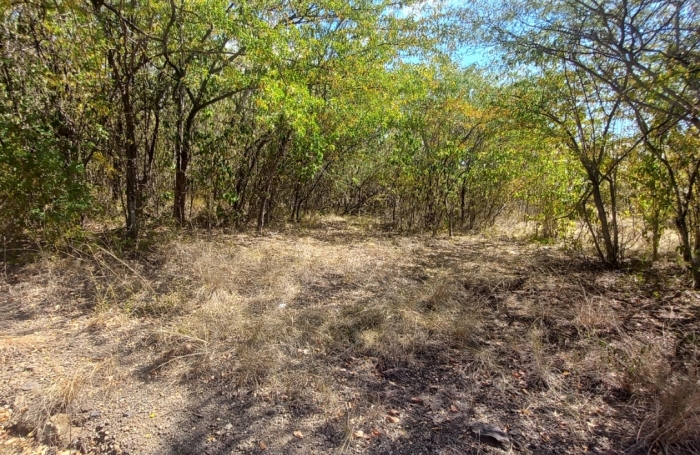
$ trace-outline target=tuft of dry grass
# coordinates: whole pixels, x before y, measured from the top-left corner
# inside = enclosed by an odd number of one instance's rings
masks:
[[[696,453],[700,450],[700,378],[695,369],[687,375],[674,374],[667,372],[658,375],[651,396],[651,407],[646,418],[640,427],[638,435],[638,447],[659,447],[667,454]]]
[[[574,308],[574,314],[573,321],[580,333],[587,337],[595,337],[601,334],[611,333],[619,329],[619,322],[616,313],[603,298],[584,295],[583,301]]]
[[[72,404],[79,395],[84,387],[92,380],[100,369],[100,365],[95,366],[78,368],[72,375],[56,378],[49,385],[38,392],[27,396],[19,395],[13,404],[14,412],[11,425],[19,434],[33,435],[37,440],[52,444],[67,445],[70,441],[59,441],[54,439],[53,428],[51,421],[52,417],[58,414],[70,413]]]

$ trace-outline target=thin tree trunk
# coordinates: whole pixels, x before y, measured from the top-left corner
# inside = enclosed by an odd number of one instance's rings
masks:
[[[267,205],[269,197],[268,198],[269,184],[269,180],[267,185],[262,198],[259,209],[257,223],[257,230],[259,234],[263,233],[265,222],[265,217]]]
[[[184,86],[180,85],[177,89],[177,117],[176,128],[175,151],[176,168],[174,192],[174,197],[173,216],[178,224],[182,225],[185,217],[185,209],[187,185],[186,172],[188,155],[185,149],[184,98]]]
[[[693,279],[693,287],[696,289],[700,288],[700,266],[696,257],[695,257],[690,238],[690,234],[687,223],[687,212],[685,211],[677,215],[675,221],[681,243],[681,247],[684,260],[688,265],[691,270],[691,274]],[[696,237],[698,237],[697,228],[696,230]]]
[[[591,175],[592,193],[599,221],[601,225],[601,232],[603,237],[603,241],[605,249],[605,257],[603,258],[604,262],[611,266],[615,267],[618,266],[618,256],[617,245],[613,245],[613,240],[611,236],[610,228],[607,217],[607,213],[605,207],[600,190],[600,183],[596,177]]]
[[[187,176],[187,170],[190,158],[191,146],[191,133],[195,116],[198,111],[196,107],[193,107],[186,118],[184,118],[184,103],[185,101],[184,88],[180,87],[178,90],[178,109],[177,130],[176,145],[175,149],[176,155],[176,173],[174,193],[174,206],[173,213],[174,217],[179,224],[183,225],[186,219],[186,201],[189,183]]]
[[[128,238],[135,240],[138,238],[139,228],[139,210],[138,210],[140,195],[138,177],[138,148],[136,142],[136,129],[130,93],[130,87],[131,81],[127,81],[122,87],[121,99],[124,112],[124,133],[122,138],[126,159],[126,209],[127,213],[126,228]]]

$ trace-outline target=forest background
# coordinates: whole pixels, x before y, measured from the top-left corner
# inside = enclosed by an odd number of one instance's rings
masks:
[[[698,179],[699,36],[695,2],[493,2],[466,7],[436,2],[189,2],[68,2],[11,2],[3,5],[0,215],[4,242],[29,234],[51,242],[82,236],[87,223],[123,225],[124,237],[136,241],[144,228],[165,225],[246,226],[253,222],[261,233],[271,222],[300,221],[306,214],[377,215],[393,230],[451,232],[456,229],[474,230],[494,223],[499,215],[515,213],[534,224],[536,238],[553,239],[583,225],[580,247],[592,246],[603,263],[615,267],[622,263],[628,246],[641,236],[649,241],[649,259],[655,259],[663,230],[676,230],[680,251],[697,287],[700,283]],[[462,65],[476,56],[488,64]]]

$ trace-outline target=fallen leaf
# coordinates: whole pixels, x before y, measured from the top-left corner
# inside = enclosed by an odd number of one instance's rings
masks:
[[[400,419],[398,417],[389,415],[390,416],[386,416],[386,420],[392,423],[398,423]]]
[[[410,400],[410,402],[416,404],[421,404],[421,406],[424,402],[424,400],[422,398],[418,397],[411,397]]]
[[[567,376],[571,374],[570,372],[565,370],[565,371],[562,372],[562,375]]]
[[[450,407],[450,411],[453,412],[458,412],[459,410],[456,405],[452,404]]]
[[[357,438],[365,438],[365,435],[363,431],[361,430],[357,430],[353,432],[353,436]]]
[[[5,409],[0,409],[0,424],[4,423],[10,420],[11,414],[9,410]]]
[[[381,432],[381,431],[375,428],[374,427],[371,431],[372,436],[376,437],[380,437],[382,433]]]
[[[303,433],[299,431],[294,431],[293,434],[294,437],[301,439],[304,437]]]
[[[259,444],[259,446],[261,450],[265,450],[267,449],[267,445],[264,442],[260,441]]]
[[[387,413],[390,415],[395,416],[399,416],[401,412],[395,409],[390,409]]]

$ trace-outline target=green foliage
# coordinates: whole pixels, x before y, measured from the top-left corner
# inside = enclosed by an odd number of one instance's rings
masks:
[[[10,115],[3,115],[0,119],[0,198],[2,233],[10,236],[21,233],[27,228],[33,229],[42,228],[46,238],[55,238],[79,223],[82,214],[89,210],[91,200],[88,187],[84,178],[84,168],[82,163],[66,161],[65,157],[60,151],[51,127],[41,124],[42,118],[27,117],[20,123]]]
[[[123,216],[130,245],[136,245],[141,227],[167,223],[168,212],[181,225],[191,222],[212,225],[256,223],[261,232],[270,222],[300,221],[306,213],[370,214],[395,228],[440,233],[483,228],[512,213],[534,226],[534,237],[547,243],[578,228],[577,246],[591,247],[605,264],[619,266],[631,238],[647,236],[655,257],[663,229],[675,225],[681,239],[681,254],[700,285],[700,191],[700,159],[697,132],[699,26],[688,1],[596,5],[587,1],[541,1],[487,2],[461,9],[444,2],[392,2],[388,0],[258,1],[188,0],[137,2],[129,0],[4,3],[0,12],[0,220],[4,233],[36,232],[52,238],[72,234],[83,219]],[[462,68],[455,60],[455,43],[467,38],[506,52],[505,66]],[[635,41],[632,29],[648,32],[649,42]]]

